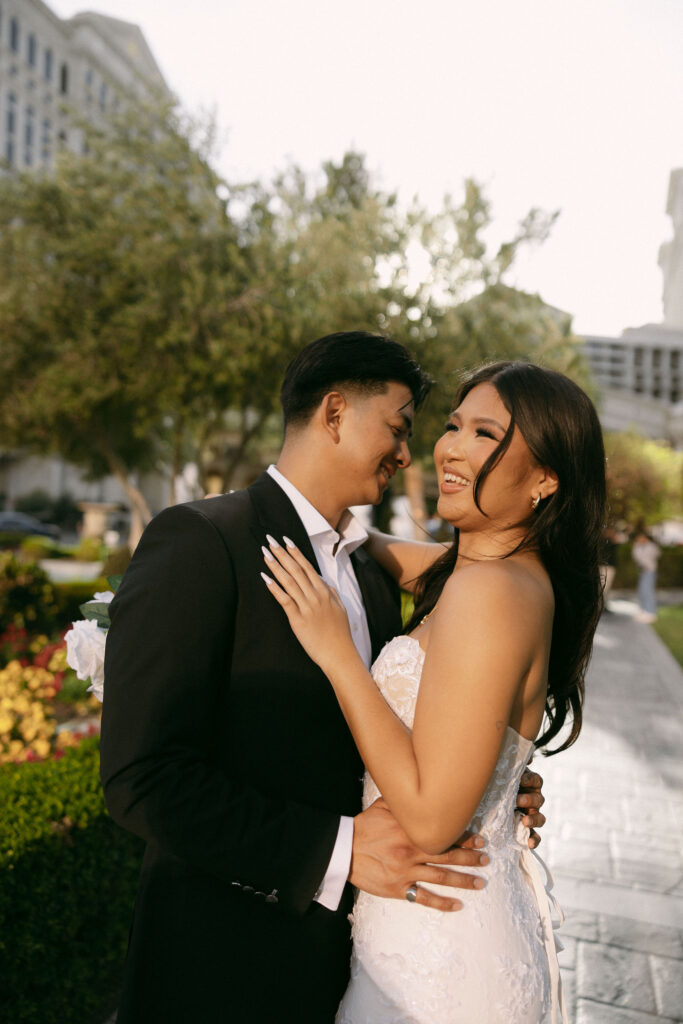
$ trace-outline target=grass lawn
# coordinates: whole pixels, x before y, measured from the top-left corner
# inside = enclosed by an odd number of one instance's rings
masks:
[[[683,665],[683,604],[659,607],[657,620],[653,625],[654,629],[681,665]]]

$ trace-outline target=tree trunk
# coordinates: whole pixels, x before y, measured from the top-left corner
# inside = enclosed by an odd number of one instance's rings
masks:
[[[99,449],[106,458],[111,472],[121,484],[128,498],[131,515],[131,523],[128,543],[131,553],[135,551],[145,526],[151,521],[152,513],[146,500],[140,489],[133,484],[130,478],[128,468],[111,447],[107,441],[100,438]]]
[[[414,524],[414,539],[425,540],[426,505],[424,494],[424,482],[422,468],[418,463],[413,463],[403,471],[404,478],[405,492],[410,504],[410,514]]]

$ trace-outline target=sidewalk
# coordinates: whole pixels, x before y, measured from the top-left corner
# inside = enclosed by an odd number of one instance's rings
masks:
[[[575,1024],[664,1024],[683,1020],[683,671],[650,627],[634,621],[635,604],[619,596],[609,602],[613,613],[602,615],[587,683],[584,728],[576,745],[555,758],[535,758],[534,767],[544,776],[548,818],[540,851],[555,876],[555,892],[567,915],[560,934],[566,950],[560,956],[570,1019]]]

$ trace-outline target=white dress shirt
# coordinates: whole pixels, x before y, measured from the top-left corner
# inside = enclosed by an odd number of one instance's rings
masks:
[[[345,511],[336,531],[308,500],[274,465],[269,465],[268,472],[285,493],[294,507],[309,537],[323,579],[336,589],[348,614],[354,645],[368,668],[371,661],[371,642],[367,618],[358,582],[349,555],[367,540],[368,534],[353,513]],[[332,911],[338,908],[344,886],[350,870],[353,838],[353,818],[341,816],[335,845],[326,873],[314,899]]]

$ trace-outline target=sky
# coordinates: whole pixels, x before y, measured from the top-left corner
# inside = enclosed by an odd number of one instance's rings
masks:
[[[673,234],[665,209],[670,170],[683,166],[683,0],[343,0],[170,0],[96,0],[91,6],[71,0],[47,0],[61,18],[88,8],[139,24],[170,87],[186,110],[215,112],[222,146],[215,165],[230,180],[267,177],[293,160],[311,172],[352,147],[363,152],[377,183],[407,203],[415,196],[436,211],[445,192],[461,197],[464,178],[472,175],[483,184],[493,207],[492,245],[508,236],[532,205],[561,212],[550,239],[520,260],[507,281],[573,314],[578,333],[619,334],[623,328],[662,320],[659,246]]]

